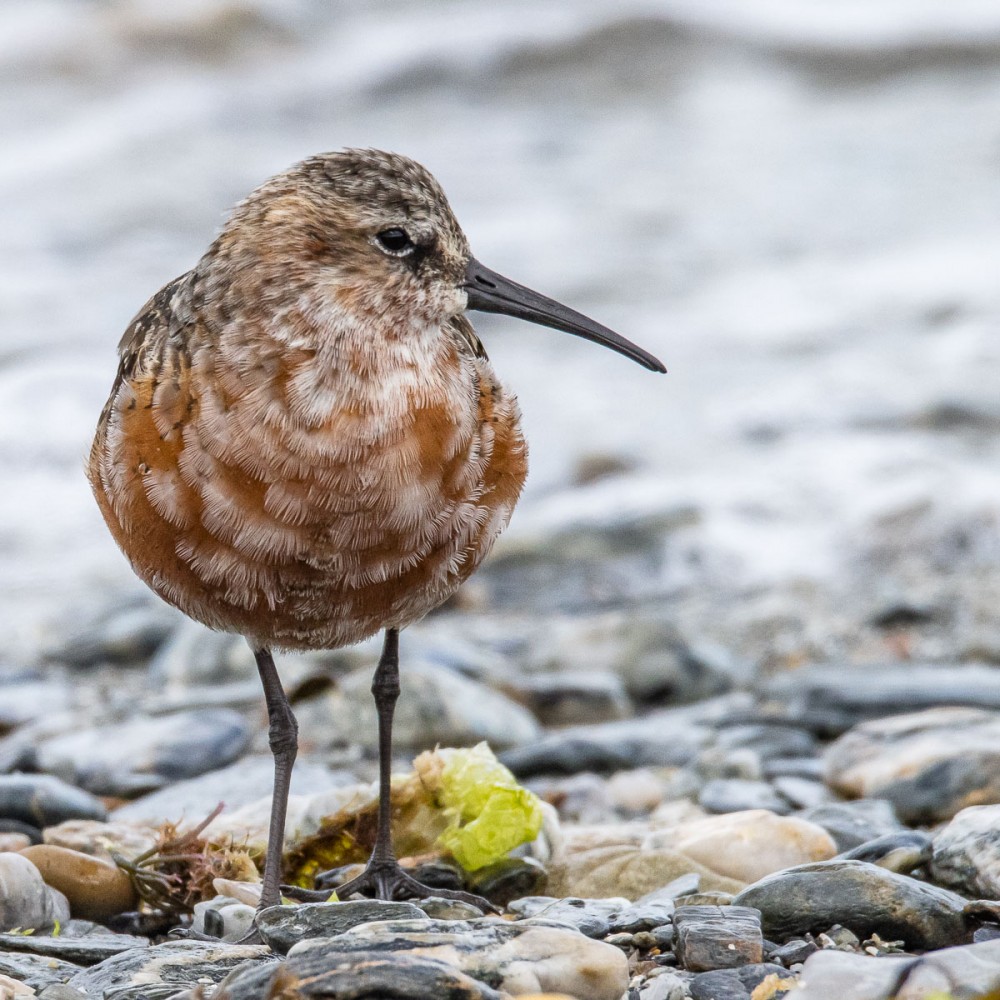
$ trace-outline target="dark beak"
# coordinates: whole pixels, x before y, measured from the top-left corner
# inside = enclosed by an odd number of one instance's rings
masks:
[[[468,297],[468,309],[508,315],[576,335],[609,348],[635,361],[651,371],[663,373],[667,370],[658,359],[606,327],[571,309],[512,281],[487,268],[472,257],[467,267],[465,287]]]

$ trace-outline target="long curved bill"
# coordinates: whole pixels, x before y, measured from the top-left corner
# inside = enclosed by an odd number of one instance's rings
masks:
[[[472,257],[467,267],[465,289],[468,296],[468,309],[508,315],[576,335],[611,349],[633,360],[649,370],[663,374],[667,370],[658,359],[613,331],[599,324],[582,314],[514,282],[487,268]]]

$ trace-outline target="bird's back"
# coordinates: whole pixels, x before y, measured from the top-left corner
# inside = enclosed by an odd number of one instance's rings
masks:
[[[281,311],[250,308],[237,317],[200,285],[195,271],[163,288],[141,311],[123,338],[119,373],[100,421],[88,466],[89,479],[109,528],[141,578],[164,599],[211,627],[244,634],[257,645],[288,648],[331,648],[360,640],[384,627],[404,627],[444,601],[478,565],[510,517],[526,475],[526,454],[515,401],[499,384],[463,316],[423,337],[351,336],[305,304],[292,302]]]

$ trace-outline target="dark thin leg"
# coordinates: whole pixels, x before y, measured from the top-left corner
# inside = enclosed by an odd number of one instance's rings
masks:
[[[406,874],[397,862],[392,844],[391,825],[391,782],[392,724],[395,706],[400,692],[398,662],[398,629],[386,629],[382,654],[374,675],[372,690],[378,713],[379,741],[379,789],[378,826],[374,848],[364,872],[356,878],[338,887],[336,891],[339,899],[347,899],[352,893],[369,893],[380,899],[421,898],[436,896],[467,901],[487,911],[496,911],[495,907],[486,900],[474,894],[425,886]],[[327,899],[330,893],[288,888],[285,892],[297,899]]]
[[[274,760],[274,780],[268,839],[265,858],[262,893],[258,910],[280,904],[280,892],[284,831],[291,773],[297,753],[298,726],[278,676],[271,653],[268,649],[256,649],[254,653],[265,696],[269,719],[269,741]]]

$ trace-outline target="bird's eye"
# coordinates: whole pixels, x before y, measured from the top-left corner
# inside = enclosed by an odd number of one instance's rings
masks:
[[[405,256],[413,252],[415,245],[406,231],[398,226],[381,231],[377,234],[375,239],[380,248],[390,255],[397,256]]]

